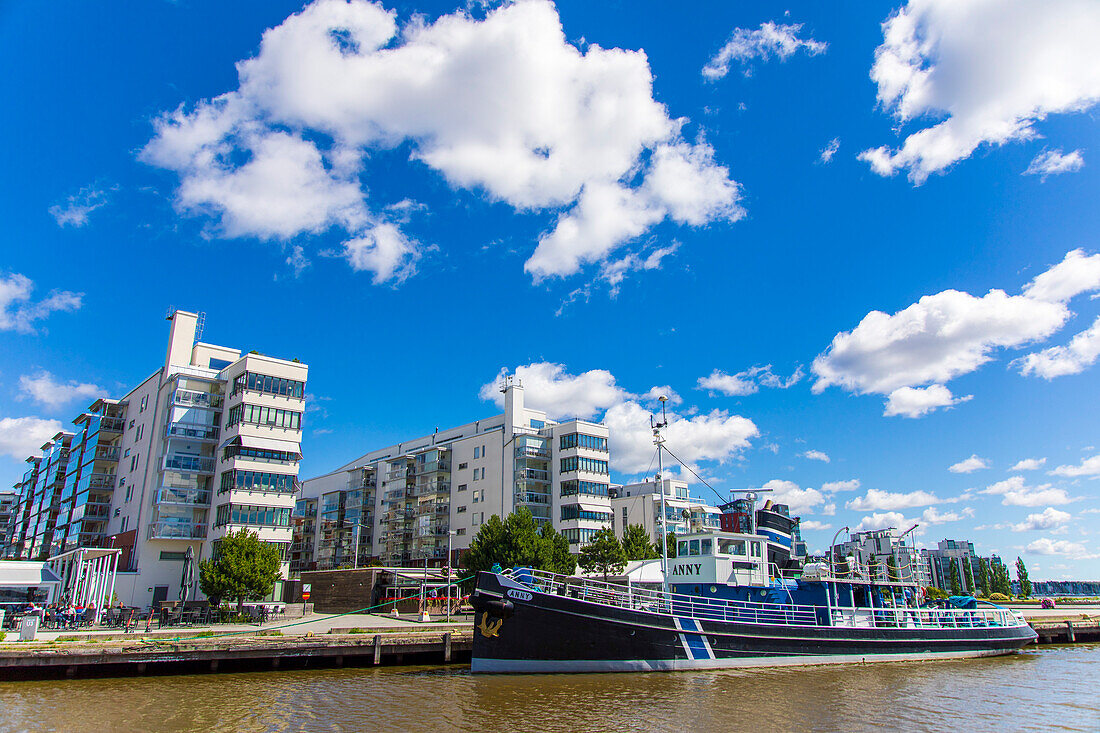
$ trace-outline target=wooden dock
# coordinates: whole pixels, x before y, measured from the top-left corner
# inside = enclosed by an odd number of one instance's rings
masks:
[[[214,636],[167,639],[117,639],[7,645],[0,647],[0,675],[9,679],[69,677],[91,677],[354,666],[469,663],[473,633],[471,628],[456,627],[448,630],[415,631],[365,630],[360,633],[341,633],[310,636]]]
[[[1033,619],[1028,622],[1038,635],[1037,643],[1042,645],[1055,644],[1100,642],[1100,617],[1093,617],[1083,616],[1075,619],[1066,619],[1050,620],[1039,618]]]

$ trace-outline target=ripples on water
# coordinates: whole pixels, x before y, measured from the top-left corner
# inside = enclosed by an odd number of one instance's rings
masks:
[[[327,670],[60,681],[0,683],[0,731],[47,730],[84,731],[338,731],[388,730],[549,731],[649,731],[653,730],[756,731],[966,730],[1037,730],[1100,731],[1100,707],[1095,687],[1100,675],[1100,644],[1037,649],[1009,657],[937,662],[671,673],[585,675],[473,676],[465,669],[394,668]]]

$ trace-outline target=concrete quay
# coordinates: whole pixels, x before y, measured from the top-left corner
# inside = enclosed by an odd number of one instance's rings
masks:
[[[473,630],[466,624],[444,628],[437,627],[414,630],[390,627],[356,628],[354,633],[335,633],[280,636],[276,630],[256,631],[251,635],[238,634],[219,636],[210,631],[192,635],[178,633],[172,637],[134,637],[126,638],[85,636],[77,641],[27,642],[0,645],[0,676],[11,679],[191,673],[324,667],[468,663],[472,646]]]

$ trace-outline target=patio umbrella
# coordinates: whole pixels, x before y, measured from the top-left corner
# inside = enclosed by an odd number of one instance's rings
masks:
[[[189,594],[190,588],[194,581],[194,574],[195,558],[194,551],[192,546],[188,546],[184,560],[179,598],[185,605]]]

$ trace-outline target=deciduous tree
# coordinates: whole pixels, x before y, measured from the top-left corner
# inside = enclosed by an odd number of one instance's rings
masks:
[[[1030,582],[1027,569],[1021,557],[1018,557],[1016,563],[1017,578],[1020,588],[1020,597],[1025,599],[1030,597],[1032,590],[1032,586]]]
[[[239,613],[245,600],[260,599],[272,593],[275,583],[280,577],[280,554],[274,545],[260,541],[256,533],[243,529],[238,532],[228,534],[219,542],[217,557],[199,562],[199,583],[201,591],[210,599],[232,598],[236,600]]]
[[[602,574],[605,582],[609,575],[621,573],[627,561],[621,544],[612,530],[608,529],[601,529],[595,533],[589,543],[581,548],[578,564],[585,572]]]

